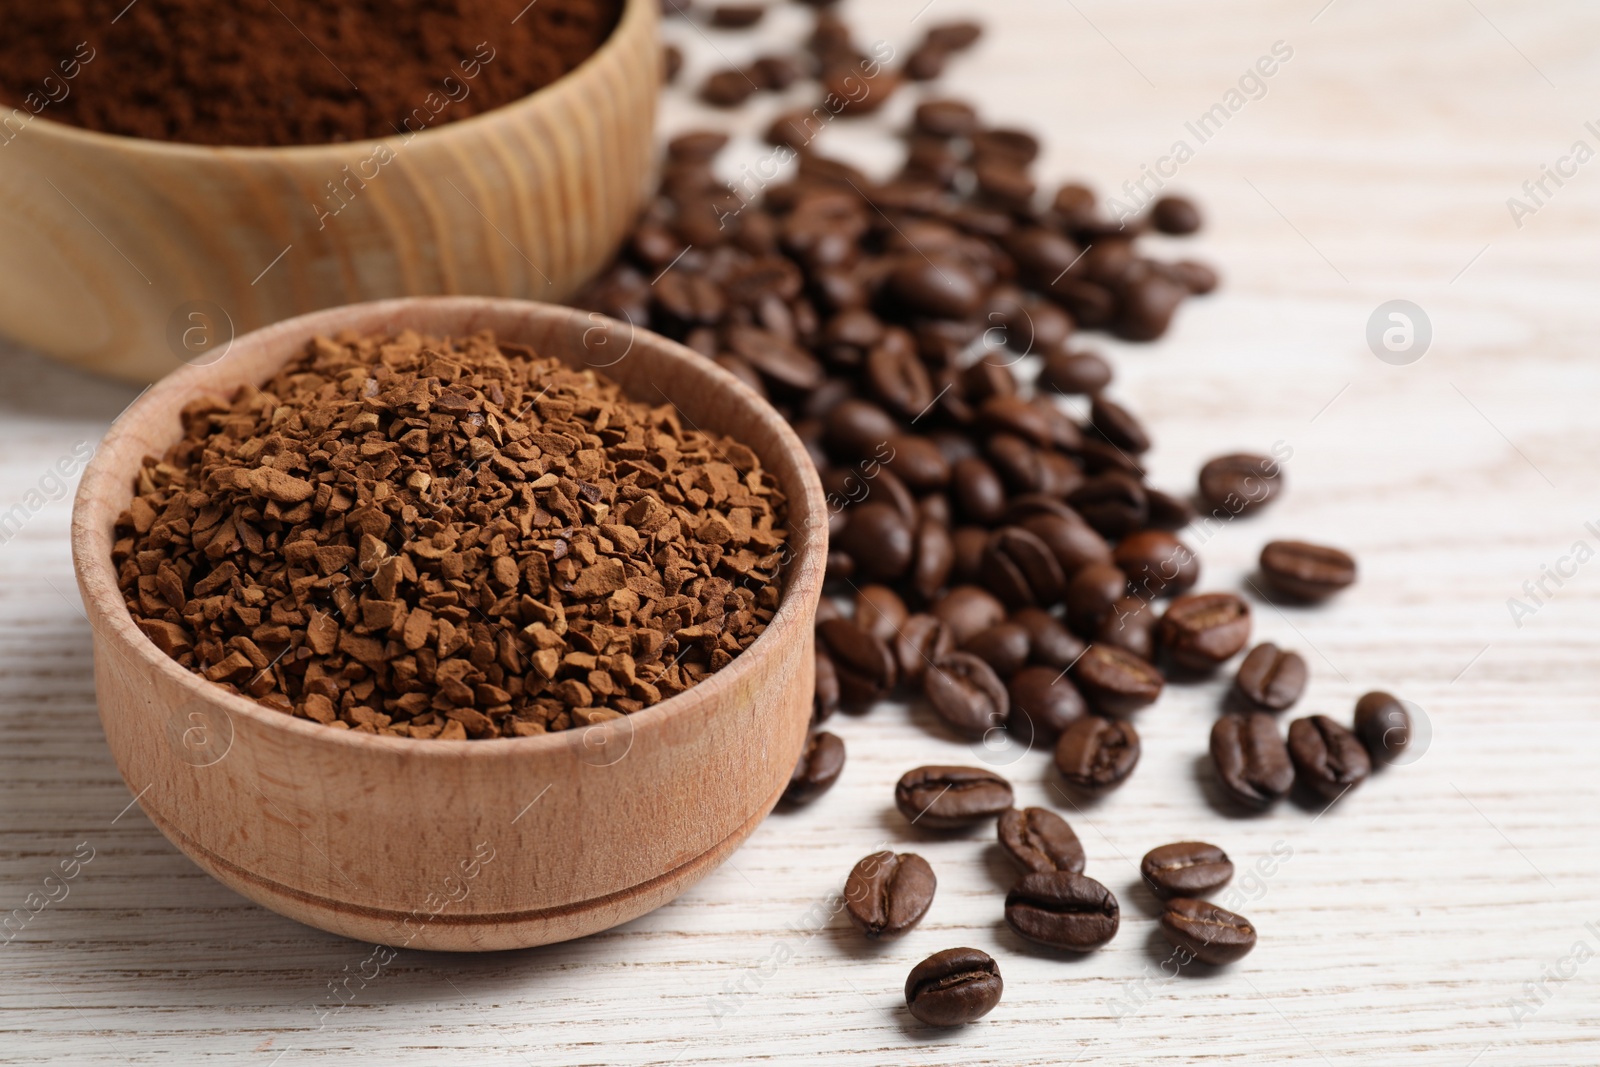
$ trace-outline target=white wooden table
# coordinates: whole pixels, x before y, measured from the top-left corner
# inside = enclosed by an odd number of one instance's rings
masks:
[[[581,943],[482,957],[403,954],[338,1013],[318,1014],[370,950],[282,919],[226,891],[183,858],[142,816],[108,758],[95,716],[87,625],[78,609],[67,548],[69,500],[52,497],[51,466],[100,434],[135,392],[0,349],[0,512],[26,501],[26,522],[0,548],[0,914],[18,907],[76,853],[67,896],[36,914],[0,952],[0,1062],[246,1064],[321,1062],[538,1064],[789,1063],[1572,1065],[1600,1064],[1600,852],[1600,618],[1600,521],[1600,364],[1596,364],[1600,161],[1579,168],[1516,225],[1505,201],[1592,133],[1600,11],[1576,2],[1516,6],[1507,0],[1293,0],[992,0],[918,0],[850,0],[865,37],[907,47],[928,21],[983,10],[991,33],[946,79],[997,119],[1037,127],[1049,146],[1038,172],[1050,181],[1081,175],[1110,192],[1156,161],[1279,40],[1294,53],[1184,166],[1173,183],[1201,199],[1211,223],[1195,246],[1225,271],[1224,291],[1189,306],[1161,345],[1113,349],[1121,395],[1154,427],[1153,480],[1185,488],[1202,459],[1230,449],[1289,444],[1288,495],[1265,515],[1228,524],[1203,546],[1204,588],[1239,589],[1264,540],[1302,534],[1351,548],[1363,565],[1361,584],[1324,610],[1258,608],[1258,635],[1304,650],[1315,677],[1299,709],[1346,717],[1361,691],[1389,687],[1425,709],[1434,736],[1420,761],[1382,774],[1322,816],[1290,805],[1255,820],[1226,819],[1206,803],[1198,772],[1223,682],[1175,688],[1142,717],[1144,763],[1127,787],[1090,810],[1072,811],[1039,752],[1008,767],[1022,801],[1063,809],[1087,846],[1089,871],[1122,897],[1124,928],[1109,948],[1078,961],[1031,953],[999,921],[1009,871],[988,834],[939,841],[910,833],[889,802],[892,782],[917,763],[972,759],[896,706],[835,723],[850,753],[840,786],[805,812],[771,817],[727,866],[657,913]],[[1268,875],[1239,881],[1262,942],[1226,972],[1161,979],[1165,950],[1135,865],[1148,847],[1187,837],[1218,842],[1245,868],[1289,852]],[[882,845],[921,851],[939,873],[939,895],[926,921],[898,944],[865,945],[831,903],[852,862]],[[991,1018],[954,1033],[922,1029],[902,1011],[902,980],[926,953],[972,944],[999,957],[1007,994]],[[1432,348],[1410,366],[1381,363],[1364,339],[1369,315],[1392,298],[1417,303],[1432,322]],[[669,29],[690,50],[689,83],[719,60],[752,55],[756,38]],[[831,131],[823,145],[881,166],[864,127]],[[763,28],[767,45],[792,46],[804,20],[788,9]],[[671,131],[704,115],[680,93],[663,115]],[[1514,620],[1508,597],[1535,610]]]

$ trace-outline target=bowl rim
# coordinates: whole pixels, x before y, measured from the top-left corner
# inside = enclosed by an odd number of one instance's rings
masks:
[[[481,759],[534,756],[580,745],[594,725],[526,737],[454,740],[416,739],[338,729],[275,710],[214,684],[168,657],[138,628],[126,606],[109,553],[102,556],[89,550],[103,527],[116,521],[103,486],[119,485],[134,472],[109,469],[114,458],[130,464],[146,454],[141,442],[127,433],[130,413],[157,410],[162,418],[176,418],[182,406],[197,395],[189,380],[215,364],[182,367],[148,388],[109,426],[85,469],[75,496],[71,520],[71,552],[86,615],[96,639],[116,654],[129,651],[137,668],[163,673],[188,697],[180,707],[203,701],[270,731],[284,731],[288,737],[411,758]],[[716,388],[727,389],[775,433],[780,446],[797,461],[800,494],[789,494],[789,544],[801,526],[809,532],[804,549],[792,558],[778,610],[761,635],[730,664],[682,692],[625,717],[632,735],[661,726],[676,715],[713,704],[719,694],[755,668],[756,659],[798,627],[809,630],[822,589],[828,548],[827,504],[816,469],[788,421],[736,376],[675,341],[631,324],[566,306],[517,299],[462,296],[404,297],[335,306],[274,323],[237,338],[232,345],[284,346],[286,363],[309,338],[345,327],[322,327],[357,309],[379,317],[421,307],[443,319],[485,312],[519,314],[533,318],[584,315],[589,323],[598,320],[654,347],[654,357],[689,366]]]
[[[439,142],[452,131],[475,130],[485,120],[515,118],[515,112],[534,109],[554,90],[569,87],[575,80],[592,78],[600,63],[627,46],[627,40],[651,20],[649,8],[660,0],[622,0],[622,11],[612,31],[600,45],[569,72],[554,81],[492,109],[462,119],[431,126],[410,135],[400,134],[349,141],[286,145],[214,145],[155,139],[88,129],[47,117],[47,111],[36,114],[18,136],[26,136],[27,128],[41,123],[42,135],[98,149],[196,161],[253,162],[276,158],[293,158],[296,162],[316,162],[319,155],[329,162],[348,161],[348,154],[376,150],[382,144],[401,150],[421,138]]]

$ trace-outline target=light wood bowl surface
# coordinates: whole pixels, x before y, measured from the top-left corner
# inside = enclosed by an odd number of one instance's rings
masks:
[[[219,363],[183,369],[150,389],[113,425],[83,477],[74,509],[72,539],[78,581],[94,632],[97,700],[108,742],[124,778],[144,789],[138,802],[164,834],[208,872],[247,897],[313,926],[388,946],[451,950],[506,949],[569,939],[619,924],[667,902],[728,856],[777,802],[797,759],[809,723],[814,663],[812,626],[826,560],[826,510],[816,472],[786,421],[728,373],[678,344],[598,315],[529,302],[459,297],[386,301],[314,313],[247,335]],[[686,692],[610,724],[529,738],[450,742],[358,734],[283,715],[213,685],[166,657],[133,625],[110,559],[114,522],[131,500],[134,476],[145,454],[161,455],[180,437],[179,409],[193,397],[264,382],[315,335],[409,329],[438,337],[491,329],[501,338],[609,375],[637,400],[674,403],[693,426],[730,436],[752,447],[788,495],[791,539],[781,608],[766,632],[732,664]]]
[[[620,22],[603,46],[570,74],[512,104],[457,122],[431,126],[412,137],[296,147],[211,147],[138,139],[89,131],[49,120],[49,109],[0,142],[0,332],[58,359],[126,380],[148,382],[218,349],[228,338],[318,308],[408,295],[471,294],[564,301],[611,257],[642,204],[654,162],[653,131],[661,61],[658,0],[626,0]]]

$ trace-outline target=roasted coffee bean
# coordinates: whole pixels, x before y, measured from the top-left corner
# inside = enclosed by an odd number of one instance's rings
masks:
[[[1113,378],[1110,365],[1097,354],[1082,352],[1054,352],[1046,355],[1038,380],[1041,386],[1068,395],[1095,395],[1105,388]]]
[[[1271,643],[1263,643],[1254,647],[1240,664],[1235,684],[1236,692],[1249,705],[1271,711],[1282,711],[1291,706],[1303,694],[1308,678],[1308,670],[1304,659],[1297,653],[1280,649]]]
[[[850,620],[830,619],[817,625],[817,634],[834,662],[844,705],[855,710],[863,710],[887,695],[897,681],[897,664],[888,644]]]
[[[967,319],[979,309],[983,294],[979,280],[965,264],[951,258],[929,259],[917,253],[904,256],[887,278],[887,289],[913,312],[940,318]]]
[[[706,103],[718,108],[732,108],[743,105],[759,88],[744,72],[736,69],[723,69],[711,74],[703,84],[700,93],[701,99]]]
[[[829,451],[843,463],[852,463],[869,456],[881,459],[883,446],[893,437],[900,433],[899,425],[881,408],[865,400],[849,399],[838,404],[826,417],[824,439]]]
[[[940,619],[950,630],[952,638],[959,647],[979,632],[1006,619],[1005,607],[993,595],[974,585],[959,585],[949,590],[930,607],[930,613]]]
[[[770,381],[793,389],[808,390],[820,386],[825,378],[825,371],[821,363],[797,344],[770,331],[750,326],[729,326],[723,334],[731,351],[742,358]]]
[[[1186,545],[1170,533],[1160,530],[1146,529],[1124,538],[1115,548],[1113,560],[1125,573],[1135,595],[1151,598],[1180,594],[1188,591],[1198,580],[1200,569],[1198,556]]]
[[[989,128],[974,133],[971,138],[974,156],[1007,161],[1017,166],[1025,166],[1037,159],[1040,149],[1038,138],[1023,130],[1012,128]]]
[[[998,823],[999,842],[1009,857],[1027,872],[1067,871],[1081,874],[1085,865],[1085,854],[1077,836],[1065,820],[1046,808],[1030,807],[1025,809],[1011,809],[1002,815]]]
[[[1164,684],[1163,676],[1151,663],[1122,648],[1096,643],[1090,645],[1073,669],[1072,676],[1081,693],[1095,710],[1108,715],[1123,715],[1147,706],[1159,697]]]
[[[749,72],[752,78],[763,90],[779,92],[787,89],[803,76],[803,72],[799,64],[792,57],[780,55],[766,55],[757,58],[751,66]]]
[[[1341,550],[1298,541],[1275,541],[1267,544],[1262,550],[1259,561],[1261,572],[1271,587],[1280,593],[1296,599],[1315,601],[1324,599],[1351,585],[1356,580],[1357,568],[1353,558]]]
[[[935,616],[924,614],[917,614],[909,617],[901,628],[894,646],[901,681],[909,687],[920,687],[928,667],[956,649],[949,628]]]
[[[1182,260],[1170,265],[1169,270],[1170,274],[1193,294],[1202,295],[1214,291],[1220,282],[1216,269],[1206,264],[1190,260]]]
[[[959,100],[936,99],[922,102],[915,110],[913,121],[914,128],[918,131],[942,138],[967,136],[978,128],[978,115],[972,106]]]
[[[934,898],[937,883],[932,867],[920,856],[912,853],[896,854],[891,851],[882,851],[867,856],[857,863],[847,878],[844,889],[845,909],[852,922],[871,940],[897,938],[916,925],[925,916]]]
[[[1217,514],[1231,516],[1249,513],[1273,500],[1282,489],[1282,473],[1277,461],[1269,457],[1252,454],[1230,454],[1213,459],[1202,467],[1199,477],[1200,498]]]
[[[959,733],[972,738],[981,738],[991,729],[1004,725],[1010,710],[1009,698],[1004,684],[984,660],[970,653],[956,652],[945,655],[926,670],[923,680],[923,691],[933,709],[946,724]]]
[[[712,9],[711,24],[719,28],[738,29],[747,28],[759,23],[767,10],[763,4],[721,4]]]
[[[1147,451],[1151,445],[1151,441],[1139,421],[1122,406],[1101,395],[1095,395],[1091,407],[1091,425],[1106,440],[1114,446],[1136,454]]]
[[[1140,341],[1154,340],[1165,333],[1177,308],[1190,293],[1186,286],[1153,269],[1147,269],[1136,273],[1132,272],[1123,279],[1112,323],[1112,332],[1121,339]]]
[[[1217,720],[1210,734],[1210,753],[1225,792],[1240,804],[1263,809],[1286,795],[1294,784],[1295,774],[1288,750],[1272,715],[1257,712],[1245,714],[1227,714]]]
[[[935,400],[935,391],[926,369],[914,350],[886,342],[881,342],[869,351],[865,364],[866,384],[886,407],[905,418],[914,418],[928,408]]]
[[[841,698],[839,678],[833,660],[819,643],[815,650],[815,675],[812,725],[819,725],[827,720],[839,709]]]
[[[1161,932],[1174,946],[1187,952],[1202,963],[1217,965],[1232,963],[1246,956],[1256,944],[1257,934],[1252,924],[1241,916],[1204,901],[1182,897],[1167,900],[1165,911],[1160,920]]]
[[[728,134],[719,131],[699,129],[687,131],[672,138],[667,145],[667,157],[674,162],[699,163],[708,163],[725,148],[729,140]],[[636,244],[644,231],[642,227],[634,236]]]
[[[1137,732],[1129,722],[1087,715],[1075,721],[1061,734],[1054,751],[1054,762],[1058,771],[1069,784],[1088,793],[1097,794],[1119,786],[1131,774],[1139,759],[1141,748]]]
[[[908,1011],[913,1017],[927,1025],[943,1027],[958,1026],[978,1020],[992,1011],[1001,999],[1003,984],[997,962],[986,953],[976,949],[963,947],[944,950],[929,957],[912,969],[906,981],[905,996]]]
[[[1040,538],[1022,527],[1011,526],[996,530],[987,543],[980,565],[980,576],[983,584],[1005,604],[1014,609],[1032,606],[1049,606],[1059,603],[1066,594],[1066,580],[1053,552]]]
[[[1114,646],[1133,654],[1141,659],[1154,662],[1156,647],[1154,632],[1159,620],[1159,614],[1152,602],[1137,596],[1128,596],[1116,601],[1102,619],[1093,637],[1095,643]]]
[[[979,158],[974,161],[973,171],[980,196],[997,206],[1018,212],[1027,212],[1037,188],[1036,184],[1023,168],[1018,166],[1011,159],[997,159]]]
[[[962,645],[962,650],[977,656],[990,666],[998,676],[1004,679],[1009,678],[1027,663],[1030,652],[1030,633],[1025,627],[1012,621],[1005,621],[979,632]]]
[[[1053,445],[1055,432],[1052,420],[1046,410],[1016,396],[995,396],[984,400],[977,411],[978,427],[992,434],[1007,434],[1015,436],[1036,447],[1049,447]]]
[[[959,829],[999,816],[1012,806],[1013,796],[1010,784],[1002,777],[990,771],[971,767],[947,766],[925,766],[906,773],[896,784],[895,802],[899,811],[914,824],[929,829]]]
[[[655,308],[669,321],[687,325],[716,323],[727,312],[726,300],[720,288],[708,278],[682,270],[668,272],[660,278],[654,288]]]
[[[1164,900],[1176,897],[1204,897],[1226,885],[1233,875],[1233,864],[1224,851],[1216,846],[1201,842],[1179,842],[1158,847],[1147,853],[1141,863],[1141,872],[1144,882],[1157,897]]]
[[[944,488],[948,483],[950,476],[950,466],[934,443],[925,438],[909,434],[898,434],[888,440],[888,457],[883,464],[893,472],[915,493],[926,493]]]
[[[967,20],[958,20],[934,24],[928,28],[925,38],[925,44],[948,51],[961,51],[970,47],[981,38],[983,30],[978,22]]]
[[[974,457],[960,460],[953,465],[951,479],[952,493],[959,512],[967,519],[978,524],[987,525],[997,521],[1004,511],[1006,496],[1004,485],[992,466],[983,459]]]
[[[909,583],[912,591],[925,602],[931,601],[949,581],[956,562],[956,550],[946,523],[927,514],[930,503],[943,497],[930,497],[923,500],[924,515],[918,522],[914,532],[913,559]]]
[[[1068,497],[1068,502],[1097,531],[1108,540],[1119,540],[1145,525],[1149,506],[1142,485],[1135,478],[1124,472],[1112,471],[1090,478]]]
[[[663,50],[663,84],[673,84],[681,71],[683,63],[683,54],[681,49],[675,45],[667,44]]]
[[[1086,702],[1073,683],[1066,678],[1061,670],[1055,667],[1035,665],[1022,668],[1010,678],[1008,685],[1011,707],[1007,729],[1028,745],[1036,739],[1052,742],[1074,722],[1088,713]]]
[[[975,585],[979,580],[982,555],[988,541],[989,530],[983,527],[967,525],[955,528],[950,534],[955,558],[950,577],[951,581],[957,584]]]
[[[1090,952],[1105,945],[1115,936],[1120,924],[1120,910],[1115,897],[1105,886],[1086,876],[1066,869],[1026,874],[1008,893],[1005,902],[1005,921],[1012,930],[1026,940],[1052,948],[1075,952]]]
[[[1371,761],[1367,750],[1354,733],[1327,716],[1314,715],[1291,722],[1288,733],[1288,750],[1296,772],[1297,780],[1326,799],[1333,800],[1364,781],[1371,773]]]
[[[1160,621],[1158,635],[1161,644],[1176,664],[1188,670],[1201,672],[1212,670],[1239,652],[1248,642],[1251,626],[1250,606],[1236,595],[1227,593],[1209,593],[1182,596],[1173,601]]]
[[[1091,527],[1074,511],[1062,504],[1059,512],[1036,514],[1022,518],[1018,524],[1039,538],[1051,549],[1069,583],[1085,567],[1091,564],[1111,564],[1113,557],[1112,549],[1103,537]]]
[[[1148,509],[1147,521],[1151,527],[1162,530],[1173,531],[1181,530],[1193,522],[1195,516],[1192,506],[1184,500],[1162,491],[1145,486]]]
[[[1060,670],[1066,669],[1078,659],[1086,647],[1083,641],[1069,631],[1060,620],[1042,609],[1026,608],[1013,614],[1009,621],[1023,627],[1029,634],[1029,659],[1032,663]]]
[[[845,761],[845,747],[841,739],[829,732],[814,732],[809,736],[783,796],[784,800],[791,804],[805,804],[817,799],[837,782]]]
[[[1093,636],[1114,605],[1128,594],[1127,576],[1122,569],[1111,563],[1093,563],[1079,568],[1067,587],[1065,596],[1067,620],[1075,632],[1086,637]]]
[[[847,510],[848,521],[833,546],[850,556],[860,577],[868,581],[894,581],[903,575],[911,563],[913,551],[913,529],[897,507],[889,503],[870,500]]]
[[[868,584],[857,589],[855,601],[854,622],[859,627],[887,644],[892,644],[909,614],[906,604],[894,590],[884,585]]]
[[[1356,733],[1362,740],[1374,762],[1380,764],[1394,761],[1402,754],[1410,742],[1413,728],[1410,715],[1402,701],[1388,692],[1374,691],[1361,696],[1356,705],[1354,720]]]
[[[1195,232],[1201,228],[1201,217],[1198,207],[1191,201],[1186,198],[1174,196],[1160,197],[1152,206],[1150,211],[1151,223],[1158,232],[1175,235],[1187,235]]]

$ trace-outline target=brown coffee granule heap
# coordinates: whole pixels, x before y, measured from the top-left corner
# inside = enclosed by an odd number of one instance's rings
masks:
[[[0,0],[0,99],[10,108],[98,131],[152,139],[215,145],[298,145],[388,137],[459,120],[510,103],[571,71],[602,44],[620,19],[621,0],[417,0],[405,2],[298,0],[138,0]]]
[[[612,719],[679,693],[726,665],[764,631],[780,601],[778,575],[785,539],[785,497],[749,447],[687,428],[674,408],[627,400],[615,382],[485,335],[440,341],[408,332],[395,336],[319,338],[262,388],[243,388],[232,400],[201,396],[182,409],[184,436],[162,459],[146,457],[130,508],[118,518],[113,559],[129,611],[143,633],[184,667],[260,703],[332,726],[421,738],[526,736]]]

